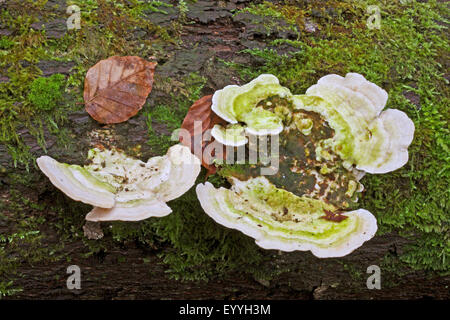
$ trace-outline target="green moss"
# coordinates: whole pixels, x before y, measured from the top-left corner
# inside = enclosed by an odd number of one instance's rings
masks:
[[[137,223],[114,223],[111,230],[113,238],[119,241],[136,240],[148,246],[154,246],[158,243],[166,245],[159,255],[168,266],[170,275],[176,279],[191,280],[207,280],[216,276],[222,276],[226,273],[246,268],[250,271],[255,270],[257,265],[265,259],[262,250],[255,245],[253,240],[241,234],[218,225],[204,214],[196,197],[195,190],[191,189],[188,193],[177,199],[169,202],[169,206],[174,210],[168,217],[158,218],[153,218]],[[271,272],[259,270],[261,274],[268,276]]]
[[[3,281],[1,282],[0,283],[0,299],[7,296],[11,296],[15,294],[19,293],[23,291],[23,289],[19,288],[14,288],[13,283],[13,281],[7,281],[9,282]]]
[[[21,190],[16,189],[16,184],[8,191],[9,195],[6,199],[2,197],[0,200],[0,220],[7,222],[9,233],[0,233],[0,299],[4,296],[10,296],[18,293],[22,291],[21,287],[17,287],[14,283],[21,275],[19,269],[20,265],[28,265],[40,262],[58,261],[60,257],[54,254],[59,244],[53,245],[43,245],[46,236],[40,231],[46,222],[46,219],[37,213],[44,211],[44,206],[32,199],[26,197]]]
[[[206,79],[197,73],[191,73],[184,78],[182,83],[171,79],[159,79],[161,82],[157,85],[159,89],[164,91],[169,97],[163,104],[159,104],[150,110],[145,112],[149,135],[148,143],[152,148],[155,154],[164,154],[170,146],[178,142],[178,139],[172,137],[175,130],[181,127],[182,122],[189,108],[194,102],[200,98],[202,89],[206,83]],[[155,125],[159,125],[162,129],[155,131]]]
[[[14,41],[5,36],[1,36],[3,37],[0,37],[0,44],[1,54],[7,54],[8,52],[7,50],[11,48],[14,44]]]
[[[342,262],[338,262],[343,266],[343,268],[350,276],[353,281],[360,283],[364,283],[365,277],[365,270],[362,269],[366,266],[364,266],[356,265]],[[384,288],[384,284],[383,282],[383,286]]]
[[[134,5],[131,10],[132,15],[136,17],[141,17],[144,13],[144,12],[148,11],[166,14],[168,12],[161,8],[170,8],[174,6],[171,4],[160,1],[150,0],[152,1],[146,1],[134,0],[130,2]]]
[[[152,119],[153,120],[161,124],[166,124],[168,130],[174,130],[180,127],[183,118],[176,114],[178,113],[176,109],[172,107],[164,105],[157,105],[151,112],[150,114]]]
[[[234,16],[241,14],[249,14],[253,23],[256,25],[262,25],[266,32],[267,36],[270,36],[274,31],[283,32],[292,32],[299,36],[299,29],[294,20],[285,15],[282,10],[280,10],[279,6],[267,1],[264,1],[260,3],[253,3],[246,7],[240,9],[235,11]]]
[[[50,133],[61,134],[57,141],[68,141],[64,130],[60,130],[59,126],[64,122],[65,117],[64,112],[66,108],[60,105],[55,112],[50,113],[53,104],[61,100],[63,87],[65,83],[63,75],[56,75],[46,79],[38,77],[43,72],[35,65],[41,60],[50,58],[49,52],[46,50],[47,42],[44,31],[36,31],[31,28],[31,24],[37,21],[37,15],[42,14],[41,9],[46,1],[20,3],[12,1],[7,4],[7,10],[2,10],[1,15],[3,23],[13,32],[11,36],[2,37],[2,54],[0,54],[0,68],[5,70],[9,81],[0,83],[0,142],[5,144],[15,166],[22,164],[28,168],[33,158],[19,131],[27,130],[36,140],[38,145],[45,150],[44,128],[48,127]]]
[[[275,50],[261,49],[247,50],[243,52],[264,60],[262,67],[254,68],[229,62],[246,81],[262,73],[271,73],[277,76],[282,84],[287,86],[295,93],[302,93],[322,76],[331,73],[344,75],[348,72],[359,72],[388,91],[389,95],[388,107],[404,110],[416,125],[415,139],[409,149],[410,157],[408,164],[400,170],[382,175],[367,175],[362,182],[367,190],[360,205],[376,215],[379,223],[379,234],[397,232],[411,241],[399,258],[407,267],[446,273],[450,272],[449,225],[449,162],[448,153],[450,141],[448,127],[449,116],[448,112],[449,96],[448,82],[443,76],[444,71],[442,66],[449,49],[442,24],[450,11],[444,4],[431,1],[424,3],[413,1],[405,5],[389,2],[379,4],[382,11],[382,25],[380,30],[369,30],[365,24],[367,17],[364,10],[371,2],[361,1],[357,3],[345,1],[342,6],[352,6],[346,10],[334,10],[333,24],[328,23],[325,15],[317,19],[319,34],[304,33],[296,43],[299,50],[280,57]],[[420,96],[420,106],[415,105],[404,95],[410,92]],[[304,16],[311,16],[312,7],[304,7]],[[287,7],[279,8],[286,14]]]
[[[41,77],[37,78],[31,83],[30,88],[30,92],[28,95],[28,99],[34,106],[40,110],[49,111],[54,108],[55,108],[57,103],[62,99],[62,90],[65,83],[65,79],[64,75],[60,74],[54,74],[47,78]]]
[[[153,218],[137,223],[128,223],[114,222],[110,230],[113,238],[119,242],[133,240],[152,247],[164,245],[164,249],[160,254],[161,259],[168,265],[171,276],[177,279],[190,280],[207,280],[215,276],[222,276],[228,272],[232,272],[246,267],[248,272],[254,272],[259,274],[261,278],[270,278],[274,271],[262,269],[257,266],[268,257],[255,245],[253,240],[248,238],[241,234],[218,225],[204,214],[193,188],[183,196],[168,203],[173,210],[169,216],[161,218]],[[196,73],[191,73],[179,82],[172,79],[167,79],[156,85],[158,89],[165,91],[171,96],[164,104],[157,105],[146,113],[149,132],[149,143],[155,154],[164,154],[170,145],[177,143],[171,140],[171,131],[180,127],[188,109],[194,101],[200,98],[202,89],[206,82],[205,78]],[[223,184],[224,180],[219,175],[210,176],[209,180],[217,184]],[[166,132],[156,132],[154,128],[156,124],[165,126]],[[202,174],[198,181],[203,181],[206,175]]]
[[[83,87],[86,71],[99,60],[114,55],[136,55],[144,57],[157,56],[164,60],[168,55],[164,48],[167,44],[176,45],[179,41],[179,23],[164,27],[153,24],[147,15],[148,11],[163,13],[164,9],[173,6],[157,1],[68,1],[67,5],[75,4],[80,6],[82,17],[81,29],[67,32],[61,39],[47,39],[44,31],[36,31],[31,28],[32,24],[46,17],[43,8],[46,1],[25,2],[12,0],[6,4],[6,9],[0,12],[2,24],[12,31],[11,36],[1,36],[0,41],[0,68],[5,70],[9,81],[0,83],[0,143],[5,144],[15,165],[23,164],[27,166],[33,161],[34,157],[18,132],[19,126],[24,126],[45,151],[46,144],[43,134],[45,128],[63,144],[72,144],[71,131],[65,125],[71,112],[83,109]],[[83,235],[84,213],[89,212],[89,206],[70,200],[61,193],[53,189],[53,197],[44,204],[21,197],[19,191],[15,191],[0,203],[0,218],[14,217],[13,221],[8,220],[8,233],[3,232],[0,241],[0,296],[9,295],[19,292],[14,280],[20,277],[20,267],[29,263],[43,262],[58,259],[71,260],[62,251],[58,257],[53,253],[67,241],[83,240],[85,247],[85,257],[100,255],[112,246],[111,239],[120,244],[134,238],[143,245],[172,244],[168,233],[163,225],[157,228],[152,219],[135,224],[113,223],[111,231],[105,230],[106,239],[98,241],[86,240]],[[166,124],[170,130],[179,127],[190,105],[199,98],[206,79],[195,72],[178,82],[172,79],[166,94],[169,98],[161,103],[148,114],[151,145],[155,147],[155,154],[163,154],[172,142],[169,136],[153,131],[151,123]],[[36,66],[40,60],[51,60],[76,63],[67,81],[60,75],[42,78],[42,71]],[[34,170],[24,176],[22,171],[7,169],[7,177],[10,189],[29,190],[35,188],[33,177],[43,178]],[[49,245],[47,235],[42,230],[44,225],[56,231],[60,240],[56,246]],[[36,222],[34,215],[43,217],[43,212],[54,212],[52,221],[40,220]],[[138,29],[147,33],[143,38],[125,37]],[[189,202],[200,214],[198,201],[191,196]],[[184,254],[181,248],[171,249],[173,257]],[[203,244],[186,243],[186,249]],[[188,253],[185,258],[194,262],[191,257],[194,253]],[[172,222],[167,220],[167,229],[171,228]],[[174,270],[182,270],[174,265]],[[202,249],[204,255],[208,250]],[[167,261],[173,259],[167,256]]]
[[[283,15],[280,11],[276,10],[275,6],[271,3],[267,1],[263,1],[262,3],[254,4],[250,4],[250,6],[238,10],[236,14],[238,13],[247,12],[257,16],[263,16],[270,17],[281,18],[284,16]]]
[[[267,30],[276,27],[276,21],[285,20],[288,28],[301,30],[297,40],[269,39],[268,45],[276,47],[288,44],[298,50],[281,56],[275,50],[257,49],[242,52],[264,61],[263,66],[241,65],[228,60],[246,82],[264,72],[274,74],[295,93],[301,93],[323,75],[333,73],[360,72],[390,92],[389,106],[403,110],[414,120],[417,129],[408,165],[394,173],[365,177],[363,182],[367,190],[360,205],[377,215],[381,233],[397,232],[411,240],[399,258],[392,257],[392,271],[406,266],[443,273],[449,271],[448,168],[448,84],[442,75],[448,46],[445,40],[443,26],[437,25],[449,14],[445,4],[412,2],[406,5],[388,1],[330,1],[325,2],[334,10],[327,10],[322,1],[296,1],[294,5],[276,5],[265,2],[243,10],[257,17],[264,16]],[[143,18],[147,11],[163,13],[169,11],[169,7],[156,1],[120,0],[69,0],[66,5],[75,4],[81,7],[82,29],[68,32],[60,39],[47,39],[44,31],[32,31],[31,24],[39,20],[45,1],[26,1],[10,0],[0,14],[1,20],[13,34],[0,37],[0,68],[5,69],[9,82],[0,84],[0,143],[5,144],[15,164],[30,164],[33,158],[17,130],[23,124],[45,149],[42,129],[46,127],[64,144],[77,143],[71,140],[65,124],[70,111],[83,109],[82,91],[86,71],[99,60],[114,55],[156,56],[164,62],[172,53],[165,50],[167,44],[176,45],[180,40],[180,23],[176,21],[166,28],[151,23],[151,15]],[[184,279],[204,279],[244,270],[260,278],[269,279],[282,270],[271,267],[267,260],[276,261],[269,253],[258,248],[250,238],[216,224],[204,214],[193,190],[169,204],[175,212],[161,219],[154,218],[135,223],[114,222],[111,229],[104,228],[105,238],[97,241],[84,240],[86,257],[108,251],[112,244],[121,245],[132,240],[147,248],[160,249],[160,257],[168,266],[173,277]],[[9,211],[15,218],[14,229],[3,237],[13,239],[0,243],[1,272],[0,295],[16,293],[14,282],[19,264],[61,258],[53,256],[55,248],[44,248],[46,234],[40,230],[51,221],[22,216],[25,211],[29,217],[52,211],[55,215],[50,227],[57,230],[61,243],[83,239],[84,214],[90,210],[89,206],[71,200],[53,189],[52,203],[42,203],[20,197],[22,190],[0,204],[0,216]],[[149,143],[155,154],[163,154],[172,143],[169,132],[180,125],[190,105],[201,96],[206,79],[196,72],[182,79],[155,79],[155,90],[161,89],[166,97],[153,108],[145,107],[149,132]],[[65,84],[66,89],[59,107],[48,111],[35,106],[28,98],[31,86],[43,74],[36,64],[43,59],[76,63]],[[382,29],[370,31],[366,26],[368,4],[379,4],[382,10]],[[21,186],[31,188],[34,182],[21,172],[8,174],[8,179]],[[314,19],[318,31],[313,34],[303,31],[306,18]],[[404,96],[404,92],[412,92],[420,97],[421,110]],[[186,1],[174,2],[182,21],[187,9]],[[207,178],[217,187],[227,183],[221,175],[214,175]],[[131,37],[136,27],[147,34],[143,37]],[[198,182],[206,180],[203,172]]]
[[[68,1],[67,5],[77,4],[81,10],[81,29],[66,32],[61,39],[50,39],[46,37],[46,30],[36,31],[31,27],[33,23],[55,17],[54,13],[44,8],[47,1],[24,1],[13,0],[8,2],[0,14],[2,22],[13,33],[9,36],[1,36],[0,41],[0,68],[5,71],[9,81],[0,83],[0,143],[5,144],[14,166],[23,165],[28,169],[34,158],[30,151],[30,142],[26,143],[19,131],[25,129],[35,138],[38,145],[46,152],[44,132],[48,131],[55,136],[59,145],[70,149],[73,142],[71,130],[65,127],[70,111],[81,110],[83,101],[82,94],[86,71],[99,60],[115,55],[134,55],[146,57],[154,55],[161,56],[161,46],[179,41],[179,26],[173,25],[164,28],[153,24],[151,20],[141,14],[146,10],[169,7],[157,1],[152,2],[119,0],[115,1],[98,0],[80,1]],[[40,60],[51,60],[76,63],[66,82],[61,75],[54,75],[48,78],[41,78],[42,72],[36,65]],[[131,33],[143,30],[147,35],[142,39],[135,38],[129,39],[122,35]]]
[[[186,15],[189,10],[187,3],[183,0],[179,0],[178,3],[177,8],[179,9],[180,15],[180,21],[182,22],[186,22],[187,20],[187,19]]]

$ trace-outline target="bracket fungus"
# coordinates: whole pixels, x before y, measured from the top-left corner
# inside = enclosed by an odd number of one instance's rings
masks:
[[[245,130],[243,126],[239,124],[230,124],[225,127],[218,124],[215,124],[211,131],[211,135],[219,142],[224,145],[229,145],[237,147],[244,145],[249,141],[245,135]]]
[[[217,222],[227,227],[236,229],[254,238],[259,246],[266,249],[310,251],[318,257],[340,257],[350,253],[375,235],[377,228],[376,219],[368,210],[357,208],[358,194],[365,189],[359,180],[367,173],[384,173],[398,169],[407,162],[409,146],[414,135],[414,124],[403,112],[393,109],[382,111],[387,101],[387,92],[365,79],[362,75],[350,73],[345,76],[329,75],[322,78],[302,95],[295,95],[281,85],[274,75],[262,75],[244,86],[228,86],[213,95],[211,110],[229,123],[213,129],[215,139],[221,143],[236,147],[252,148],[242,133],[243,127],[248,136],[274,135],[279,137],[277,155],[279,159],[279,169],[273,174],[261,176],[263,161],[218,166],[217,172],[228,179],[231,187],[217,189],[208,182],[196,186],[196,193],[205,212]]]
[[[404,112],[396,109],[388,109],[381,112],[385,106],[388,98],[387,92],[381,88],[365,79],[362,75],[354,73],[348,73],[345,78],[337,75],[328,75],[323,77],[314,85],[306,91],[306,96],[294,96],[293,100],[295,109],[303,109],[317,112],[326,118],[329,125],[336,131],[336,136],[333,142],[333,147],[342,158],[356,165],[357,169],[370,173],[385,173],[396,170],[406,164],[408,160],[408,147],[412,142],[414,134],[414,124]],[[310,97],[319,97],[324,100],[317,99]]]
[[[234,85],[227,86],[221,90],[216,91],[212,98],[212,109],[218,116],[232,124],[240,122],[245,123],[245,128],[248,133],[256,135],[278,134],[282,131],[283,127],[281,119],[272,112],[262,107],[256,105],[261,101],[272,96],[277,96],[284,97],[291,96],[291,92],[286,88],[281,86],[278,79],[274,76],[269,74],[263,74],[258,77],[247,84],[242,86]]]
[[[88,156],[89,165],[82,166],[61,163],[48,156],[42,156],[37,159],[37,163],[42,172],[48,177],[53,184],[71,198],[94,206],[93,210],[87,214],[86,221],[110,221],[114,220],[133,221],[141,220],[151,217],[161,217],[167,215],[172,211],[166,202],[177,198],[186,192],[193,186],[200,171],[200,160],[190,152],[188,148],[178,144],[170,148],[165,156],[158,156],[149,159],[146,163],[127,156],[121,151],[117,149],[94,148],[89,151]]]
[[[224,188],[216,189],[210,183],[200,184],[196,187],[198,197],[205,211],[217,222],[227,227],[239,230],[245,234],[254,238],[259,246],[266,249],[276,249],[286,251],[300,250],[304,251],[309,250],[318,257],[338,257],[346,255],[374,236],[377,229],[375,217],[369,212],[363,209],[356,210],[345,213],[346,218],[339,223],[322,218],[324,211],[329,210],[335,210],[334,206],[321,201],[304,196],[299,197],[290,192],[275,187],[264,176],[243,181],[235,180],[231,190]]]

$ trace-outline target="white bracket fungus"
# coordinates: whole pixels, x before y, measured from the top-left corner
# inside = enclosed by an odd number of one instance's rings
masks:
[[[176,145],[170,148],[165,156],[150,158],[147,163],[128,157],[122,152],[114,149],[110,150],[91,149],[87,157],[91,163],[83,167],[76,165],[60,163],[48,156],[43,156],[37,159],[37,163],[42,172],[48,177],[53,184],[71,198],[94,206],[93,210],[86,215],[86,220],[93,221],[109,221],[113,220],[134,221],[142,220],[151,217],[161,217],[167,215],[172,211],[166,202],[177,198],[186,192],[193,186],[200,171],[200,160],[192,154],[186,146]]]
[[[269,74],[263,74],[244,86],[230,85],[222,89],[215,92],[212,98],[212,109],[218,116],[232,124],[241,122],[246,124],[246,130],[249,134],[258,135],[279,134],[283,129],[282,120],[274,113],[261,107],[256,107],[259,102],[273,96],[278,96],[284,98],[292,96],[291,92],[286,88],[281,86],[278,79],[274,76]]]
[[[326,118],[330,126],[336,131],[335,148],[342,158],[356,165],[357,169],[372,173],[384,173],[396,170],[406,164],[408,160],[408,147],[412,142],[414,134],[414,124],[404,112],[396,109],[388,109],[382,112],[388,98],[386,91],[365,79],[362,75],[354,73],[348,73],[345,78],[334,74],[322,77],[318,82],[306,91],[306,96],[293,96],[295,108],[318,112]],[[321,97],[323,101],[305,97]]]
[[[226,127],[217,124],[213,127],[211,131],[211,135],[219,142],[224,145],[226,145],[238,147],[247,144],[248,140],[245,134],[245,128],[239,124],[231,124]]]
[[[280,173],[265,177],[255,174],[259,166],[224,167],[222,173],[231,183],[231,189],[216,189],[210,183],[200,184],[195,188],[204,211],[217,222],[227,227],[239,230],[255,239],[257,244],[263,248],[287,251],[300,250],[309,250],[318,257],[338,257],[347,255],[375,235],[377,228],[376,218],[368,211],[363,209],[348,211],[351,203],[357,203],[357,193],[364,190],[359,181],[366,173],[386,173],[402,167],[408,160],[408,147],[412,141],[414,133],[414,124],[404,112],[394,109],[383,110],[388,99],[387,92],[354,72],[343,77],[336,75],[327,75],[307,90],[305,95],[292,95],[288,89],[281,86],[276,76],[264,74],[243,86],[228,86],[214,93],[211,110],[241,131],[235,131],[226,136],[225,127],[216,127],[213,136],[222,144],[236,146],[236,136],[242,137],[243,127],[246,133],[255,135],[280,134]],[[244,146],[247,141],[241,138],[239,144]]]
[[[197,195],[205,212],[218,223],[230,228],[236,229],[255,239],[258,245],[266,249],[275,249],[285,251],[310,251],[318,257],[340,257],[348,254],[373,237],[377,229],[376,219],[371,213],[363,209],[345,212],[346,219],[338,223],[321,218],[329,211],[336,209],[322,201],[304,197],[299,197],[290,192],[274,187],[264,176],[246,181],[236,181],[231,190],[223,188],[217,189],[210,183],[200,184],[196,187]]]

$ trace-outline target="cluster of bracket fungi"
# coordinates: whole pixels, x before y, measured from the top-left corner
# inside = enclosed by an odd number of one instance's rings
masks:
[[[136,221],[170,214],[171,210],[166,203],[179,197],[193,187],[203,164],[210,174],[220,174],[228,180],[229,187],[215,188],[210,182],[200,183],[196,186],[197,197],[206,214],[223,226],[236,229],[253,238],[260,247],[285,251],[308,250],[318,257],[338,257],[347,255],[375,235],[377,228],[376,218],[368,210],[357,208],[358,194],[365,189],[360,181],[364,174],[380,174],[398,169],[408,161],[408,147],[413,139],[414,125],[404,112],[394,109],[383,110],[389,97],[385,91],[359,74],[350,73],[343,77],[332,74],[323,77],[303,94],[294,94],[281,85],[275,75],[263,74],[243,86],[231,85],[199,100],[189,110],[182,127],[192,131],[192,122],[202,120],[202,131],[209,129],[213,138],[210,142],[223,147],[249,150],[251,137],[278,137],[278,167],[273,174],[262,175],[260,170],[268,164],[261,161],[255,163],[223,164],[207,162],[203,153],[195,153],[192,141],[182,141],[168,149],[167,155],[154,157],[145,162],[128,156],[118,149],[99,147],[89,150],[89,165],[82,166],[60,163],[48,156],[37,158],[37,164],[53,184],[71,198],[95,206],[85,217],[90,221]],[[139,111],[151,89],[155,64],[136,57],[113,57],[99,63],[88,71],[85,84],[86,109],[98,122],[115,123],[125,121]],[[199,150],[203,151],[208,143],[202,141]]]

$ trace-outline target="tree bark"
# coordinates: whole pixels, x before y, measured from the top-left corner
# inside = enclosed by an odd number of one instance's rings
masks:
[[[163,250],[170,250],[170,246],[163,244],[158,248],[145,248],[137,242],[118,243],[105,239],[107,249],[85,258],[88,249],[82,239],[66,242],[57,227],[58,215],[49,211],[47,221],[40,231],[44,236],[41,247],[49,247],[64,241],[65,245],[58,253],[71,260],[45,261],[33,263],[20,258],[15,275],[8,274],[6,278],[14,280],[14,287],[19,287],[23,290],[8,299],[420,299],[424,298],[449,299],[450,278],[427,273],[423,271],[408,271],[403,277],[386,269],[381,270],[381,290],[367,288],[366,281],[371,274],[366,273],[367,267],[382,264],[386,255],[396,257],[407,241],[394,234],[378,236],[344,259],[317,259],[308,252],[282,253],[274,252],[273,264],[281,268],[290,267],[270,281],[264,280],[243,272],[235,272],[205,281],[184,281],[172,279],[167,272],[168,268],[157,255]],[[265,48],[264,36],[265,32],[261,24],[251,22],[245,14],[234,18],[231,11],[251,1],[210,2],[200,0],[189,7],[186,18],[193,23],[184,24],[182,30],[182,45],[174,48],[165,61],[161,61],[155,75],[156,79],[175,78],[197,71],[209,80],[202,93],[208,94],[233,82],[239,83],[237,75],[226,68],[219,66],[218,59],[231,60],[240,50],[257,47]],[[125,149],[131,145],[142,144],[141,157],[145,159],[155,154],[146,144],[148,135],[145,116],[141,113],[127,122],[113,128],[102,126],[91,119],[83,109],[69,114],[66,128],[76,137],[77,143],[70,151],[57,143],[57,137],[44,130],[48,154],[63,162],[82,163],[89,147],[99,142],[105,142],[105,138],[88,134],[95,131],[110,130],[114,132],[114,144]],[[6,146],[0,144],[0,168],[4,171],[0,176],[0,196],[6,201],[13,201],[10,189],[15,183],[7,173],[36,176],[32,184],[18,187],[25,198],[34,200],[49,207],[54,203],[54,191],[49,192],[49,182],[33,166],[28,173],[23,165],[15,168]],[[41,61],[38,66],[46,76],[56,73],[70,74],[74,63],[61,63],[54,61]],[[69,290],[66,285],[69,265],[78,265],[81,269],[81,290]],[[61,38],[68,31],[59,24],[66,22],[60,17],[46,23],[48,37]],[[45,152],[25,127],[18,132],[35,156],[41,155]],[[156,85],[147,101],[150,108],[169,94]],[[163,26],[180,17],[169,9],[169,15],[153,14],[152,19]],[[13,234],[16,230],[16,224],[3,223],[0,219],[0,234]],[[285,31],[272,36],[289,39],[296,36]],[[161,133],[167,133],[167,128],[160,124],[155,124],[154,128]],[[236,56],[241,63],[259,63],[240,56]],[[10,32],[6,26],[0,26],[0,34],[6,35]],[[59,11],[63,11],[65,1],[48,1],[62,5]],[[23,215],[31,216],[37,213],[31,209]],[[74,202],[66,199],[67,206],[72,206]],[[284,52],[288,53],[292,48],[286,47]],[[9,80],[2,75],[1,81]],[[7,217],[14,213],[4,212]]]

